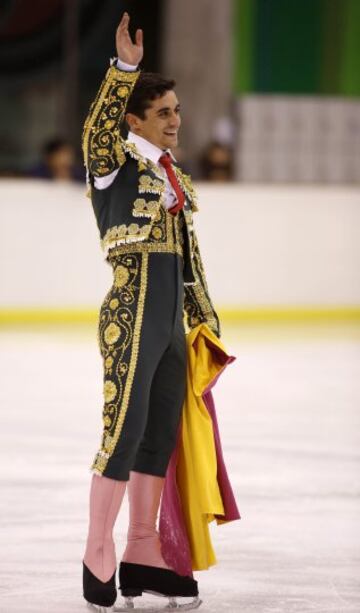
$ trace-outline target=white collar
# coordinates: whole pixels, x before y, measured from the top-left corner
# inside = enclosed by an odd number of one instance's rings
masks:
[[[165,153],[169,153],[172,159],[172,160],[176,162],[176,160],[172,153],[170,149],[168,149],[165,151],[153,144],[149,141],[138,135],[130,131],[129,130],[127,141],[135,145],[140,155],[148,159],[154,163],[154,164],[158,164],[160,157]]]

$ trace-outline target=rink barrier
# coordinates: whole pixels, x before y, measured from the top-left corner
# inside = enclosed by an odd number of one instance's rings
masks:
[[[360,306],[348,307],[313,307],[309,308],[301,307],[274,307],[221,308],[217,311],[221,320],[224,324],[265,323],[360,323]],[[33,308],[35,309],[6,308],[8,309],[0,309],[0,326],[20,325],[77,324],[95,324],[98,320],[98,309],[55,309],[51,308],[45,309]]]
[[[360,308],[360,287],[358,269],[360,254],[359,230],[360,226],[359,187],[302,185],[200,184],[196,185],[199,195],[200,211],[194,217],[212,301],[226,312],[226,319],[251,321],[261,319],[271,320],[351,319],[357,316],[342,309]],[[0,206],[1,210],[0,241],[1,280],[0,293],[0,310],[59,309],[62,313],[38,316],[21,314],[20,319],[32,317],[66,321],[82,318],[81,314],[72,315],[63,311],[87,311],[100,305],[112,282],[112,269],[103,259],[99,242],[99,235],[90,202],[85,198],[83,186],[41,181],[2,179],[0,183]],[[16,248],[14,248],[14,233],[10,228],[16,228]],[[327,309],[336,309],[337,313],[329,313]]]

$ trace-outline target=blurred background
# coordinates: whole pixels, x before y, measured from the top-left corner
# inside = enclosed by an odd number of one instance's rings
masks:
[[[182,143],[184,160],[196,179],[233,180],[237,181],[359,184],[360,178],[359,110],[360,80],[359,62],[360,48],[360,6],[358,0],[316,0],[301,2],[294,0],[228,0],[216,3],[206,0],[175,2],[132,0],[31,0],[3,0],[0,20],[1,135],[0,168],[2,175],[22,175],[36,171],[40,161],[49,156],[46,145],[57,138],[73,145],[76,163],[81,165],[80,144],[81,129],[85,116],[115,49],[114,44],[114,26],[125,9],[132,15],[132,31],[141,26],[145,32],[145,57],[142,69],[163,72],[176,78],[184,116]]]
[[[224,344],[238,358],[217,385],[218,414],[229,471],[235,488],[242,521],[214,530],[215,549],[221,564],[200,577],[207,612],[239,613],[336,613],[360,610],[359,557],[360,461],[360,0],[1,0],[0,13],[0,293],[1,522],[0,605],[1,612],[81,611],[81,561],[87,524],[88,469],[101,432],[102,364],[96,341],[97,312],[112,281],[110,267],[103,261],[97,227],[86,189],[81,150],[82,125],[115,51],[115,31],[124,9],[131,15],[131,32],[143,27],[145,40],[144,70],[157,71],[176,79],[183,120],[176,157],[196,183],[200,212],[194,216],[211,294],[222,321]],[[126,533],[126,517],[119,520],[120,543]],[[23,566],[33,569],[18,581]]]

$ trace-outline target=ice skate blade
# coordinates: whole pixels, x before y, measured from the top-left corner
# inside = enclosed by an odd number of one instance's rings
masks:
[[[114,606],[108,607],[97,605],[87,602],[87,608],[91,610],[91,611],[95,611],[98,613],[113,613],[114,609]]]
[[[126,597],[124,606],[115,606],[113,611],[118,613],[122,612],[141,613],[158,613],[162,611],[171,610],[187,611],[199,608],[203,601],[198,596],[193,598],[191,602],[181,604],[177,602],[175,597],[170,597],[151,591],[145,590],[143,591],[163,598],[168,598],[170,602],[165,606],[153,606],[135,607],[133,597]]]

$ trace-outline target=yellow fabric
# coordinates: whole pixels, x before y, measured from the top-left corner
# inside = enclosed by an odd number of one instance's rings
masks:
[[[217,460],[212,421],[201,395],[224,367],[224,359],[220,359],[221,355],[226,359],[227,355],[221,342],[205,323],[191,330],[187,337],[187,391],[182,413],[181,434],[177,467],[177,480],[184,518],[189,540],[193,570],[204,570],[217,563],[210,536],[209,522],[214,521],[214,514],[225,514],[217,479]],[[222,352],[213,351],[214,346]]]

